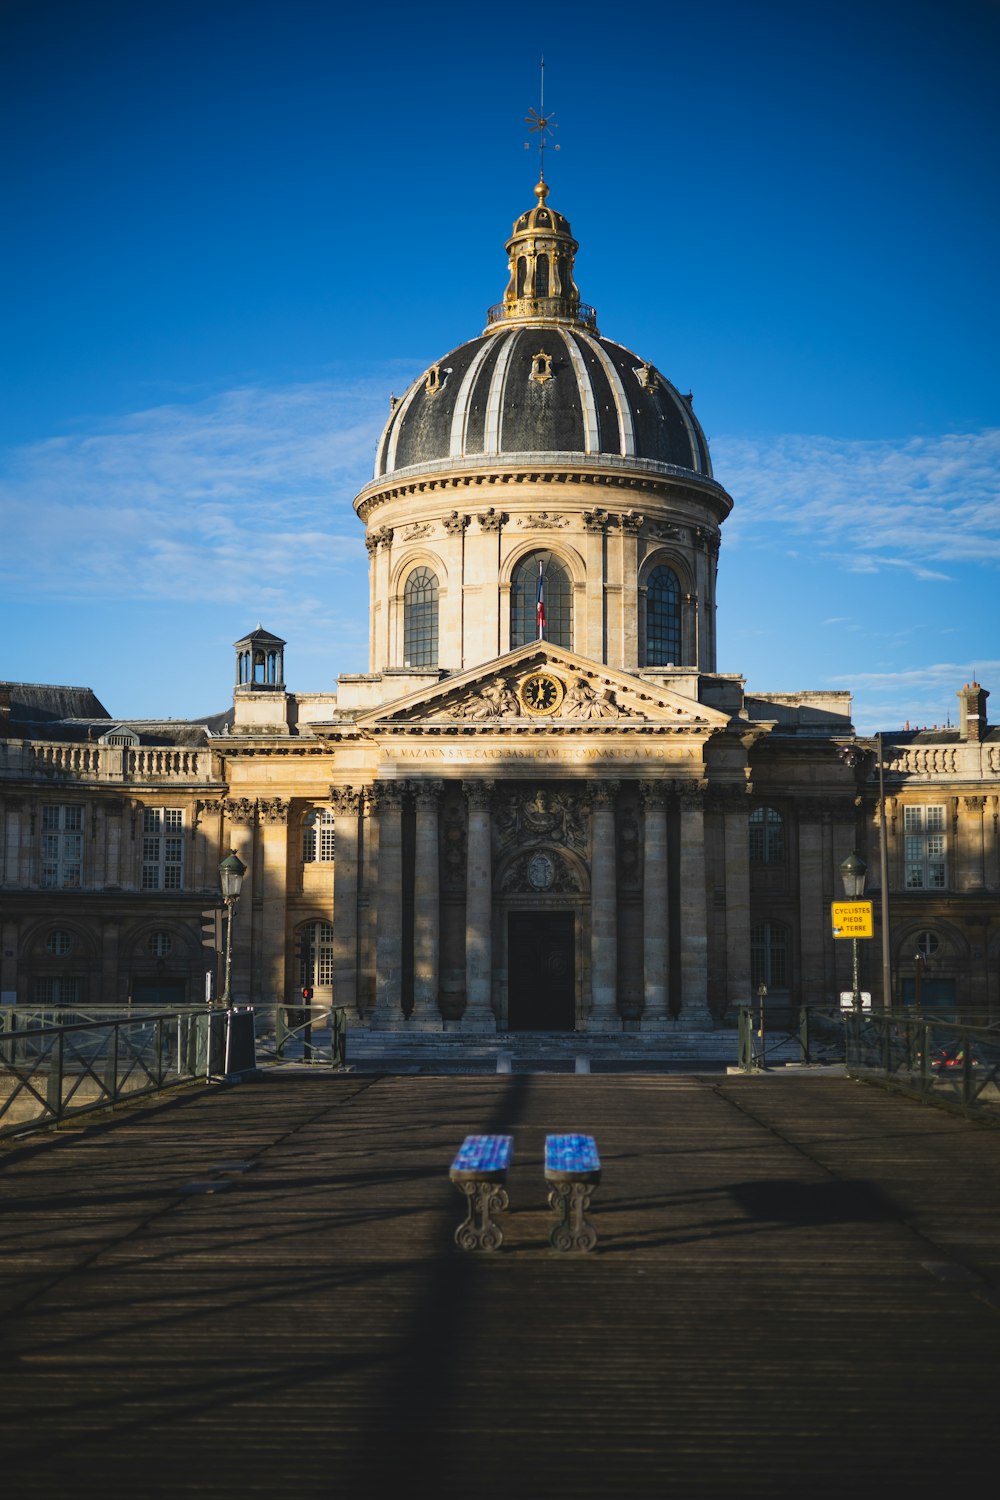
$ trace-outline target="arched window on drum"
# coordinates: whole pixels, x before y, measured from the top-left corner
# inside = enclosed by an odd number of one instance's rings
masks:
[[[437,576],[425,565],[414,569],[407,578],[404,590],[404,633],[403,656],[404,666],[414,668],[432,668],[438,666],[438,616],[439,588]]]
[[[539,609],[540,603],[544,613],[543,638],[567,649],[573,649],[572,579],[566,567],[551,551],[531,552],[517,564],[512,574],[511,595],[511,649],[518,647],[540,638]],[[541,568],[541,601],[539,597],[540,564]]]
[[[680,588],[677,576],[668,566],[660,565],[653,570],[647,581],[646,604],[646,666],[681,666],[681,613]]]

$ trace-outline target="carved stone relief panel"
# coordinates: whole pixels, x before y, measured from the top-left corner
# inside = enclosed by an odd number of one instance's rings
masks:
[[[505,894],[549,894],[580,893],[580,884],[576,874],[569,862],[555,850],[551,849],[526,851],[515,856],[503,875],[500,886],[501,892]]]
[[[584,794],[540,787],[533,790],[519,789],[505,791],[498,796],[494,820],[499,847],[504,849],[521,845],[527,846],[541,843],[561,845],[585,854],[589,845],[589,813]]]
[[[464,892],[466,883],[467,829],[465,808],[462,802],[460,788],[445,794],[440,829],[440,862],[442,890],[453,895]]]

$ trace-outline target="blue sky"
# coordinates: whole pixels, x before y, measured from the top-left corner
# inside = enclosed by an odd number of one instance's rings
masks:
[[[569,216],[580,245],[576,278],[604,333],[630,346],[694,396],[720,478],[736,499],[720,553],[719,670],[744,673],[751,691],[851,688],[859,729],[946,721],[962,683],[978,672],[1000,721],[1000,416],[996,375],[1000,9],[994,0],[805,6],[783,0],[619,9],[597,4],[523,9],[382,5],[357,14],[313,0],[0,0],[0,187],[7,221],[0,245],[0,446],[2,678],[91,685],[116,717],[194,716],[231,701],[233,641],[259,621],[287,639],[286,676],[293,689],[330,691],[338,672],[367,669],[367,556],[350,501],[367,478],[388,402],[433,360],[478,332],[505,283],[504,238],[530,198],[538,162],[524,150],[524,114],[537,103],[539,54],[562,149],[547,162],[553,205]]]

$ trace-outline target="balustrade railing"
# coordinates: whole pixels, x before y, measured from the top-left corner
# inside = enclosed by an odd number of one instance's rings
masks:
[[[25,741],[17,744],[8,743],[0,746],[0,767],[5,777],[108,781],[154,782],[161,779],[207,782],[211,779],[211,752],[206,749],[167,747],[137,747],[53,741]]]

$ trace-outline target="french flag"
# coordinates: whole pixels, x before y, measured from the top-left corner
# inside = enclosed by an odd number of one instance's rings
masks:
[[[539,559],[539,567],[536,600],[536,608],[538,640],[544,639],[546,619],[544,597],[544,576],[543,563]]]

